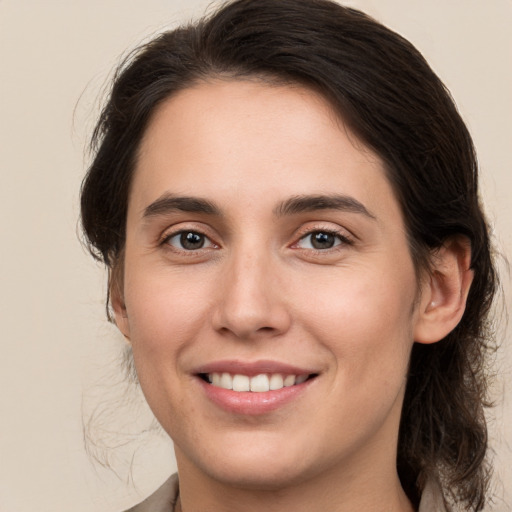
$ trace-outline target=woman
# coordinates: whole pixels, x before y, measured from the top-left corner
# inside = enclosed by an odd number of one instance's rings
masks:
[[[94,135],[96,154],[82,188],[82,221],[92,252],[110,268],[110,306],[116,324],[131,344],[139,382],[155,417],[174,441],[179,478],[173,477],[133,511],[211,511],[251,510],[394,511],[483,510],[487,488],[484,355],[490,342],[485,323],[496,285],[486,224],[479,204],[476,162],[471,138],[446,89],[411,44],[362,13],[325,0],[237,0],[198,23],[163,34],[131,55],[115,78],[113,88]]]

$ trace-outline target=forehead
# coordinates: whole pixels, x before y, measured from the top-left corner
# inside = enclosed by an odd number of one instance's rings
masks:
[[[255,81],[214,81],[199,84],[178,93],[167,100],[157,109],[146,131],[140,147],[130,200],[130,208],[142,209],[163,193],[209,196],[213,194],[219,199],[232,202],[235,196],[247,195],[246,200],[282,199],[278,195],[349,193],[367,196],[380,189],[394,198],[380,158],[362,144],[350,131],[324,98],[311,90],[300,86],[271,85]]]

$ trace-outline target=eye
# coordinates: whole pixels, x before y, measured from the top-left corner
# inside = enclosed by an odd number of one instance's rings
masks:
[[[335,232],[319,230],[309,233],[301,238],[297,244],[297,246],[303,249],[326,250],[333,248],[344,243],[350,243],[348,239],[342,235]]]
[[[181,231],[167,237],[163,242],[180,250],[191,251],[212,247],[216,245],[204,234],[194,231]]]

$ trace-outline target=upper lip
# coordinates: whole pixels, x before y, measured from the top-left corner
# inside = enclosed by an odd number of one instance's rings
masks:
[[[223,373],[238,374],[250,376],[255,376],[261,374],[274,374],[297,375],[314,374],[318,372],[310,368],[301,367],[281,362],[269,360],[248,361],[236,360],[221,360],[202,365],[196,369],[193,373],[198,374]]]

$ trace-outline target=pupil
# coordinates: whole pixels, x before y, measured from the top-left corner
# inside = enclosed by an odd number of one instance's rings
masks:
[[[204,243],[204,236],[197,233],[191,232],[181,233],[180,241],[183,247],[190,250],[199,249],[203,247]]]
[[[314,248],[319,249],[326,249],[334,247],[335,238],[333,234],[321,232],[313,234],[312,240],[312,244]]]

